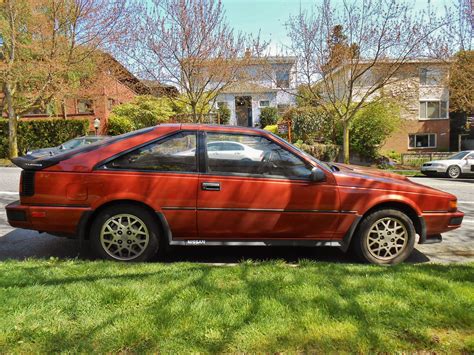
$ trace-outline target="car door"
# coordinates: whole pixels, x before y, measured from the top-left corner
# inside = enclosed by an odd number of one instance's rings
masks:
[[[152,207],[156,211],[162,213],[171,230],[173,238],[179,239],[197,237],[196,214],[196,206],[198,179],[198,169],[196,151],[197,133],[193,131],[181,131],[135,148],[105,163],[93,176],[98,182],[108,181],[104,187],[101,183],[102,194],[113,196],[119,194],[120,198],[141,201]],[[95,181],[91,179],[90,183],[94,185]]]
[[[216,141],[224,141],[237,142],[262,152],[262,160],[238,159],[214,159],[214,155],[204,151],[205,170],[200,174],[197,207],[198,239],[255,240],[288,238],[297,239],[319,238],[330,239],[337,228],[339,203],[336,185],[330,182],[313,182],[309,180],[312,166],[276,142],[259,135],[211,132],[205,134],[207,142],[204,146],[209,146]]]
[[[462,169],[462,172],[468,174],[474,174],[474,153],[470,153],[464,158],[465,160],[465,162]]]

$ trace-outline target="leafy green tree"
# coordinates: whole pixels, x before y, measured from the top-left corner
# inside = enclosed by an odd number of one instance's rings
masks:
[[[227,105],[226,103],[225,105],[223,105],[218,108],[218,112],[220,120],[220,124],[221,124],[225,125],[229,123],[231,114],[231,111]]]
[[[380,147],[384,144],[386,140],[400,125],[400,110],[397,104],[390,101],[380,101],[369,105],[359,110],[356,114],[351,124],[350,131],[350,142],[351,148],[358,152],[362,156],[371,159],[377,158]],[[342,137],[342,127],[340,133]]]
[[[450,109],[453,111],[457,111],[470,113],[474,112],[474,50],[469,51],[462,51],[456,54],[454,63],[451,66],[449,86],[450,86]]]
[[[151,126],[168,121],[175,114],[168,99],[166,98],[157,98],[153,96],[144,95],[142,96],[137,96],[132,102],[115,106],[112,111],[109,121],[109,125],[108,132],[113,135],[124,133],[129,131]]]
[[[0,4],[0,87],[5,101],[0,106],[2,112],[6,111],[9,123],[9,154],[11,158],[18,156],[18,139],[17,135],[18,117],[34,108],[46,108],[55,97],[71,93],[71,89],[81,86],[81,81],[95,69],[94,61],[99,47],[107,44],[120,25],[124,6],[121,0],[76,0],[72,1],[28,0],[2,0]]]

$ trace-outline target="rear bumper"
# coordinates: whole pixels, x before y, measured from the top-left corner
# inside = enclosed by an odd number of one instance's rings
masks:
[[[34,230],[59,234],[71,235],[76,235],[81,217],[84,213],[92,210],[85,206],[49,206],[27,205],[22,205],[19,201],[15,201],[6,206],[6,210],[8,222],[12,227]]]
[[[460,211],[454,212],[423,212],[422,216],[425,222],[426,228],[426,236],[427,243],[430,238],[430,236],[434,238],[436,236],[443,233],[456,229],[460,227],[464,216],[464,213]]]

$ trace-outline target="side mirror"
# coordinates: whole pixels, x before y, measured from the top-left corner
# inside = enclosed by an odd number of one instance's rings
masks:
[[[313,167],[311,171],[310,178],[311,181],[316,182],[321,182],[326,180],[326,176],[322,170],[316,167]]]

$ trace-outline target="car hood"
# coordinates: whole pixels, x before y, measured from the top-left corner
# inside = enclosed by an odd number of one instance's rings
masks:
[[[365,174],[371,176],[376,176],[405,181],[410,181],[408,178],[402,175],[385,171],[379,169],[368,167],[354,165],[338,163],[331,163],[335,166],[342,171],[348,171],[360,173]]]
[[[347,166],[340,166],[344,164],[337,164],[341,171],[333,173],[338,185],[343,186],[396,191],[401,191],[448,197],[453,199],[457,199],[454,195],[411,181],[407,177],[392,173],[386,173],[386,172],[371,168]]]

